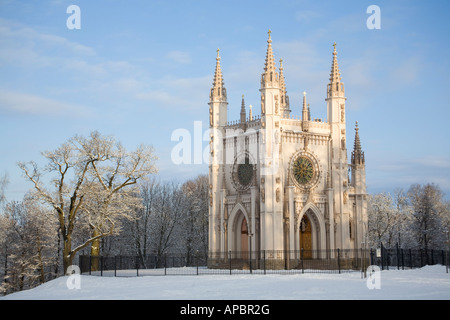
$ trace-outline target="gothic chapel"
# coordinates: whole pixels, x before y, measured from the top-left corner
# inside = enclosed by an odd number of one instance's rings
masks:
[[[326,89],[327,121],[313,119],[304,92],[302,105],[298,107],[301,112],[301,117],[292,115],[283,72],[282,59],[277,70],[273,56],[271,34],[269,29],[265,62],[260,84],[261,104],[260,115],[255,117],[250,104],[248,114],[242,97],[240,120],[231,122],[227,118],[227,95],[223,80],[218,49],[214,79],[209,98],[210,142],[209,184],[210,192],[209,217],[209,255],[226,255],[230,252],[265,251],[268,259],[284,259],[283,254],[298,255],[302,248],[310,255],[319,254],[327,249],[357,249],[363,246],[367,229],[367,202],[364,153],[361,148],[357,122],[355,130],[354,143],[350,164],[347,157],[346,128],[346,99],[337,59],[336,44],[333,52],[330,78]]]

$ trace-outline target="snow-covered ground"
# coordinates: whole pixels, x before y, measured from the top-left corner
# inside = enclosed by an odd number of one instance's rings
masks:
[[[376,272],[368,281],[361,277],[361,273],[357,272],[339,274],[311,273],[292,275],[269,274],[265,275],[225,275],[161,276],[121,277],[102,277],[85,275],[68,277],[61,277],[33,289],[15,293],[0,298],[4,299],[21,300],[27,299],[37,300],[56,299],[73,300],[77,299],[118,300],[132,299],[173,300],[280,300],[323,299],[333,300],[338,299],[383,299],[450,300],[450,273],[446,273],[446,266],[427,266],[421,269],[405,270],[393,270]]]

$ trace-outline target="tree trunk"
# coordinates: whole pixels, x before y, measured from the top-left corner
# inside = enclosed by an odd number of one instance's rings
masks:
[[[90,255],[95,258],[91,259],[91,271],[98,271],[99,269],[99,265],[100,245],[100,238],[98,238],[93,241],[91,245],[91,250]],[[96,237],[100,234],[96,231],[94,231],[92,235],[92,238]]]
[[[42,249],[40,239],[40,238],[38,235],[36,247],[38,254],[38,267],[40,275],[39,280],[41,285],[42,284],[45,282],[45,275],[44,264],[42,254]]]
[[[64,276],[67,272],[68,267],[72,265],[73,258],[72,253],[71,244],[71,240],[70,236],[64,239],[63,258],[63,264]]]

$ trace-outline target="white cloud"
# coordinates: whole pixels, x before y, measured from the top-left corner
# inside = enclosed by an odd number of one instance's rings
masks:
[[[151,90],[153,91],[148,91],[139,93],[135,95],[136,98],[141,100],[152,101],[163,105],[166,106],[170,105],[171,106],[176,106],[184,103],[185,101],[174,95],[167,92],[168,91],[160,90]]]
[[[413,160],[413,163],[424,166],[428,167],[432,167],[438,169],[450,169],[450,159],[441,156],[437,157],[429,156],[425,156],[427,157],[421,157],[423,158]]]
[[[378,188],[385,187],[402,187],[407,189],[411,184],[420,183],[418,184],[434,183],[440,186],[446,193],[450,188],[450,158],[441,156],[427,156],[418,158],[402,158],[394,159],[390,156],[383,159],[372,159],[373,167],[369,163],[370,168],[365,168],[370,176],[367,180],[370,184]]]
[[[30,49],[36,50],[35,47],[40,49],[44,47],[47,49],[52,48],[56,48],[64,50],[69,50],[72,54],[85,55],[91,56],[96,54],[92,48],[69,40],[60,36],[49,34],[41,33],[27,26],[26,26],[0,18],[0,37],[3,43],[7,43],[15,47],[19,46],[23,47],[24,45]]]
[[[390,76],[393,82],[398,85],[406,85],[413,84],[418,78],[419,73],[421,65],[419,57],[413,56],[401,62],[397,67],[393,69]]]
[[[191,58],[188,52],[180,51],[174,50],[176,51],[171,51],[167,54],[167,58],[177,63],[182,64],[187,64],[191,63]]]
[[[320,18],[322,15],[321,13],[316,11],[310,10],[303,10],[295,13],[295,19],[300,22],[304,22],[307,23],[312,21],[312,20]]]
[[[47,98],[25,93],[19,93],[0,89],[0,109],[2,110],[16,112],[23,114],[33,115],[56,116],[79,117],[86,116],[88,112],[86,108],[78,105],[68,103]]]
[[[141,90],[135,94],[135,98],[140,100],[151,101],[160,105],[164,106],[164,108],[179,109],[187,111],[199,110],[204,109],[208,99],[209,87],[212,77],[208,75],[208,76],[192,78],[182,78],[168,77],[155,81],[151,85],[153,89],[147,90],[141,87]]]

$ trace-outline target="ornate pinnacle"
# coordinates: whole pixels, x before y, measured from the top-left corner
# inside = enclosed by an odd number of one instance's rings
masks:
[[[222,73],[221,69],[219,51],[219,47],[217,50],[216,65],[214,77],[213,82],[213,86],[211,90],[211,98],[216,97],[224,98],[226,101],[226,91],[224,87],[224,85]]]
[[[281,107],[284,111],[285,110],[289,111],[289,105],[286,87],[285,80],[283,72],[283,66],[282,64],[283,60],[281,59],[278,61],[280,62],[279,73],[279,83],[281,91]]]
[[[240,121],[241,123],[245,123],[246,121],[246,112],[245,108],[244,93],[242,96],[241,108],[240,115]]]
[[[337,60],[336,43],[337,42],[334,42],[333,47],[334,47],[333,56],[332,66],[330,76],[330,81],[331,83],[336,82],[340,82],[341,80],[339,68]]]
[[[352,165],[357,165],[355,164],[361,165],[365,163],[364,154],[364,152],[362,151],[360,139],[359,134],[359,130],[358,123],[356,120],[355,129],[355,134],[354,149],[352,153]]]
[[[275,68],[275,59],[273,58],[272,45],[272,40],[270,36],[270,35],[272,31],[269,30],[268,35],[269,33],[269,38],[267,41],[267,45],[266,60],[264,66],[264,71],[261,84],[264,86],[268,83],[278,83],[278,76],[277,72]]]

